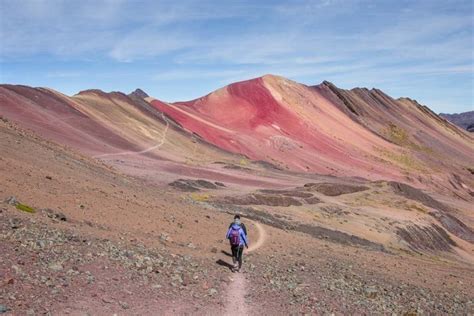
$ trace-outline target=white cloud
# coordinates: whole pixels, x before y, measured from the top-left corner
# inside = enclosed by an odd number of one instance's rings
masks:
[[[219,85],[268,73],[274,73],[301,81],[320,81],[327,79],[346,85],[395,86],[402,81],[425,87],[433,77],[442,82],[449,76],[457,75],[472,81],[473,65],[473,45],[472,4],[467,1],[442,2],[430,1],[405,2],[404,8],[397,2],[301,0],[263,4],[246,0],[231,3],[202,0],[166,1],[86,0],[82,1],[40,0],[0,0],[0,62],[5,62],[46,57],[51,60],[85,60],[104,61],[121,69],[128,63],[139,66],[137,71],[154,81],[208,79]],[[98,76],[110,75],[114,70],[104,68]],[[67,71],[50,74],[51,78],[67,75]],[[154,69],[142,70],[145,63]]]

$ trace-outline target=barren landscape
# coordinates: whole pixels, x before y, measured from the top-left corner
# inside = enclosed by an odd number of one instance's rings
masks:
[[[8,314],[96,315],[191,314],[261,314],[266,315],[309,314],[473,314],[474,306],[474,137],[410,98],[394,99],[378,89],[341,89],[326,81],[311,87],[278,76],[270,75],[235,83],[193,101],[171,103],[158,100],[139,90],[129,94],[88,89],[70,97],[51,89],[12,85],[0,85],[0,308]],[[232,273],[226,229],[237,212],[249,229],[250,250],[244,253],[243,272]]]

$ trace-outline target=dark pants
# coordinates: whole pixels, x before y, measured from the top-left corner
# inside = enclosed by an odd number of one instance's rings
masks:
[[[237,262],[238,262],[238,268],[240,269],[242,265],[242,256],[244,249],[243,245],[241,246],[231,246],[232,255],[234,264]]]

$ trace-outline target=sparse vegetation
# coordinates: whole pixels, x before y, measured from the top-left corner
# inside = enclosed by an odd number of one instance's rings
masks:
[[[408,207],[409,210],[412,210],[417,211],[423,213],[428,213],[428,210],[424,207],[420,205],[414,204],[409,204]]]
[[[36,212],[35,209],[27,205],[21,203],[17,203],[15,207],[19,210],[30,213],[34,213]]]
[[[405,146],[410,144],[410,141],[408,133],[403,129],[392,123],[390,123],[388,127],[382,131],[382,134],[388,138],[391,141],[396,144],[401,146]]]
[[[426,169],[421,162],[416,159],[413,155],[406,151],[394,152],[380,148],[375,148],[380,152],[382,157],[389,161],[394,163],[407,170],[412,170],[423,171]]]
[[[389,123],[389,126],[381,131],[381,134],[389,140],[397,145],[415,150],[427,153],[432,153],[433,151],[431,148],[424,146],[418,144],[413,141],[410,136],[406,130],[392,123]]]
[[[249,165],[249,163],[248,159],[242,158],[239,163],[241,166],[245,166]]]
[[[191,198],[195,201],[200,202],[206,202],[210,200],[211,196],[210,194],[206,194],[194,193],[195,194],[191,194]]]

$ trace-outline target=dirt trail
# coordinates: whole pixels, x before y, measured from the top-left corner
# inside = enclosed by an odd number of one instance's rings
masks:
[[[253,223],[256,227],[258,232],[258,238],[255,242],[250,245],[249,249],[247,249],[246,253],[252,252],[260,248],[264,243],[266,239],[266,232],[262,225],[261,224],[257,222],[253,222]]]
[[[154,150],[159,148],[165,143],[166,139],[167,132],[169,128],[169,122],[166,117],[162,114],[162,116],[166,123],[166,126],[163,132],[162,137],[158,144],[140,151],[135,151],[137,152],[131,151],[127,151],[115,153],[103,154],[93,156],[93,158],[102,158],[111,156],[124,155],[136,155],[146,153]]]
[[[230,283],[228,287],[226,301],[226,309],[224,315],[249,315],[248,307],[245,301],[247,284],[247,281],[245,277],[242,273],[234,273],[230,279]],[[264,243],[266,239],[266,232],[264,228],[261,224],[256,222],[252,222],[255,226],[258,233],[258,238],[253,244],[250,240],[251,245],[244,253],[244,262],[243,269],[245,269],[245,253],[253,252],[259,249]]]

